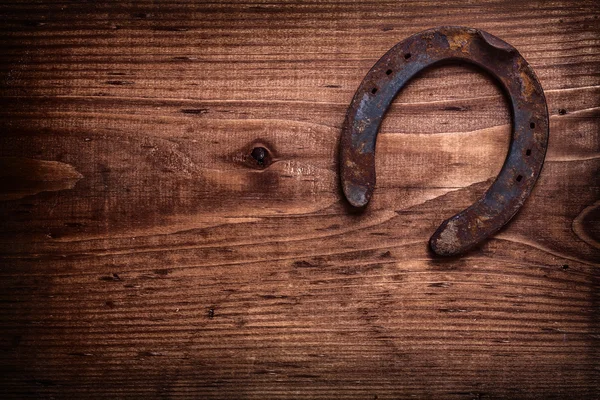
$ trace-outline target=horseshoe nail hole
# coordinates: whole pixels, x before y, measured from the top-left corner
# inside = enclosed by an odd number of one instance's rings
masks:
[[[519,175],[516,177],[516,181],[519,182],[521,181],[523,177],[521,176],[523,175]]]
[[[558,110],[559,115],[563,115],[567,114],[567,113],[566,109],[562,109],[562,108]]]
[[[526,152],[526,156],[530,156],[531,154],[531,149],[527,149]]]
[[[411,58],[411,53],[406,53],[404,56],[405,60],[407,60]]]
[[[378,90],[377,88],[373,88],[371,91],[372,94],[376,94]]]
[[[562,264],[562,269],[565,270],[566,270],[570,267],[566,264],[564,264],[563,266]]]
[[[530,122],[530,128],[533,129],[535,128],[536,124],[534,122]]]
[[[389,68],[386,72],[386,75],[390,75],[393,71],[390,69]]]

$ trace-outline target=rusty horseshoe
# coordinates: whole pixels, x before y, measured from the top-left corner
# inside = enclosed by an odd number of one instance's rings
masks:
[[[507,223],[518,211],[532,190],[541,171],[548,143],[549,123],[547,106],[543,90],[532,69],[514,47],[486,32],[472,28],[447,26],[427,30],[403,40],[387,52],[369,71],[357,90],[348,110],[342,132],[339,151],[341,183],[345,197],[352,206],[358,208],[365,207],[371,198],[375,185],[375,144],[381,121],[394,98],[410,79],[425,68],[446,60],[459,60],[475,64],[494,76],[509,96],[512,110],[512,136],[507,157],[497,178],[480,199],[466,209],[444,221],[430,239],[429,244],[432,250],[439,255],[457,255],[480,243]]]

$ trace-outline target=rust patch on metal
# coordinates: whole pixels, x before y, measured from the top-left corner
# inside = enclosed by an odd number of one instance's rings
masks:
[[[545,97],[541,86],[530,66],[514,47],[486,32],[470,28],[449,26],[431,29],[412,36],[399,43],[386,53],[369,71],[355,94],[346,116],[340,143],[340,174],[343,191],[348,202],[354,207],[361,208],[368,204],[375,186],[375,145],[379,127],[384,115],[394,98],[410,79],[424,69],[446,60],[466,61],[477,65],[495,77],[509,96],[513,115],[512,141],[504,166],[493,184],[477,202],[458,214],[444,221],[430,239],[430,246],[435,253],[442,255],[454,255],[459,254],[480,243],[500,229],[515,215],[529,195],[541,171],[547,149],[549,120]]]
[[[533,73],[530,66],[526,62],[524,59],[519,59],[518,63],[520,71],[520,75],[522,82],[522,92],[525,97],[530,97],[534,93],[535,89],[535,82],[531,78]]]
[[[459,50],[463,52],[467,52],[466,45],[471,41],[472,35],[470,32],[462,31],[452,31],[446,36],[450,50]]]

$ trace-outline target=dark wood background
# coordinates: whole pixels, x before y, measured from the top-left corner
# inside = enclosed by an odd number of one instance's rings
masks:
[[[345,398],[368,399],[419,398],[600,398],[600,10],[598,1],[346,2],[233,3],[139,2],[45,2],[30,0],[0,4],[0,324],[1,398],[82,398]],[[482,246],[457,259],[439,259],[428,252],[427,239],[442,221],[479,198],[498,173],[508,150],[511,112],[499,88],[479,70],[461,64],[424,72],[398,96],[383,125],[377,148],[378,187],[367,211],[361,215],[349,214],[338,185],[337,147],[346,108],[365,73],[394,44],[413,33],[439,25],[463,25],[483,29],[514,45],[530,62],[544,87],[551,116],[550,143],[542,175],[529,201],[510,224]],[[248,155],[259,144],[273,153],[274,164],[261,170]]]

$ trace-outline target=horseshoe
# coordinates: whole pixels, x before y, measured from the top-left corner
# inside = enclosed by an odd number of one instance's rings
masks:
[[[468,208],[443,222],[430,239],[429,245],[436,254],[449,256],[462,253],[483,241],[502,227],[517,213],[532,190],[542,169],[548,142],[549,126],[548,111],[543,90],[532,69],[514,47],[484,31],[465,27],[446,26],[427,30],[403,40],[387,52],[369,71],[357,90],[348,110],[342,132],[339,151],[341,183],[345,197],[353,207],[362,208],[369,202],[375,187],[375,144],[381,121],[394,98],[410,79],[424,69],[445,60],[457,60],[469,62],[478,66],[496,78],[510,98],[513,120],[511,141],[508,154],[499,175],[481,198]]]

